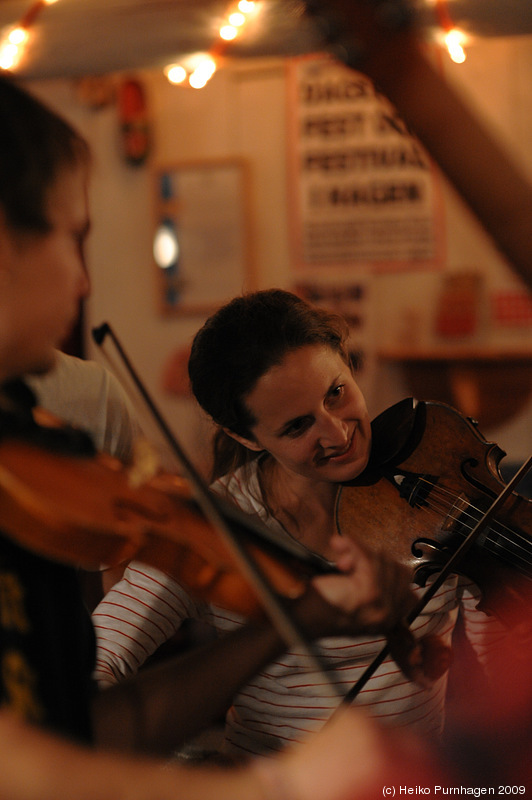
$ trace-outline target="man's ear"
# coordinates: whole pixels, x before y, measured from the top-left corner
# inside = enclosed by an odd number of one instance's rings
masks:
[[[265,449],[253,440],[243,437],[235,433],[229,429],[224,427],[223,429],[226,434],[245,447],[253,451],[259,452]]]

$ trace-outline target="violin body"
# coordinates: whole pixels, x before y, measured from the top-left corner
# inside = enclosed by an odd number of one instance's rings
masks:
[[[252,581],[242,573],[230,548],[216,529],[205,517],[194,500],[187,480],[163,472],[138,485],[132,480],[132,470],[118,460],[103,454],[65,454],[16,438],[0,439],[0,517],[3,531],[28,548],[46,557],[89,570],[96,570],[125,564],[132,559],[142,561],[167,572],[188,588],[194,596],[250,617],[262,616],[262,605]],[[304,593],[310,577],[320,571],[317,563],[310,563],[267,538],[269,532],[235,509],[231,523],[266,577],[281,596],[292,600]]]
[[[414,582],[424,586],[431,573],[439,572],[505,486],[499,471],[500,462],[505,453],[498,446],[485,440],[475,423],[451,407],[439,402],[418,402],[409,398],[389,408],[372,422],[372,453],[366,470],[353,481],[341,487],[338,494],[336,514],[338,531],[351,536],[368,549],[383,550],[411,570]],[[527,603],[532,577],[532,502],[513,492],[487,530],[482,531],[458,569],[477,584],[483,595],[481,606],[485,611],[500,615],[510,613],[519,617]]]

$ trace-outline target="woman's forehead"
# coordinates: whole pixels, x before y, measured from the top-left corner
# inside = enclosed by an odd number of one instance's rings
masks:
[[[288,352],[281,362],[273,366],[259,379],[246,399],[246,403],[258,421],[265,417],[278,419],[308,413],[314,401],[323,397],[337,377],[348,369],[340,354],[323,345],[309,345]]]

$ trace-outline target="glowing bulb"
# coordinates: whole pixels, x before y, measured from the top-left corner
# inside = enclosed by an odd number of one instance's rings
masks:
[[[19,47],[15,44],[9,43],[0,44],[0,68],[7,70],[12,68],[17,62],[19,54]]]
[[[233,26],[237,28],[243,26],[246,20],[244,13],[235,12],[230,15],[228,19],[231,26]]]
[[[189,83],[192,88],[203,88],[210,79],[216,70],[216,63],[211,59],[204,59],[198,66],[190,76]]]
[[[204,88],[208,81],[208,78],[195,71],[189,76],[189,84],[192,88],[199,89]]]
[[[445,34],[445,42],[451,59],[456,63],[463,63],[466,59],[466,55],[462,45],[465,36],[457,29],[452,29]]]
[[[255,3],[251,0],[239,0],[238,7],[241,12],[245,14],[253,12],[255,8]]]
[[[180,84],[184,82],[187,76],[187,72],[183,66],[177,64],[173,64],[165,68],[165,73],[168,80],[173,84]]]
[[[238,34],[237,28],[233,25],[224,25],[220,30],[220,37],[225,40],[228,41],[235,39]]]
[[[59,1],[57,0],[45,0],[45,4],[47,5],[51,5]]]
[[[21,27],[17,27],[12,29],[9,33],[7,37],[9,42],[14,45],[20,45],[24,43],[28,38],[28,31]]]

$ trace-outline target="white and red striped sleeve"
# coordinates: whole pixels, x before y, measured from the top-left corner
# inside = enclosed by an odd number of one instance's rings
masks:
[[[174,579],[161,571],[138,562],[132,562],[125,571],[123,577],[106,595],[92,614],[97,643],[96,661],[94,677],[102,687],[113,684],[136,673],[140,667],[162,644],[174,635],[185,619],[203,617],[203,605],[195,602]]]

